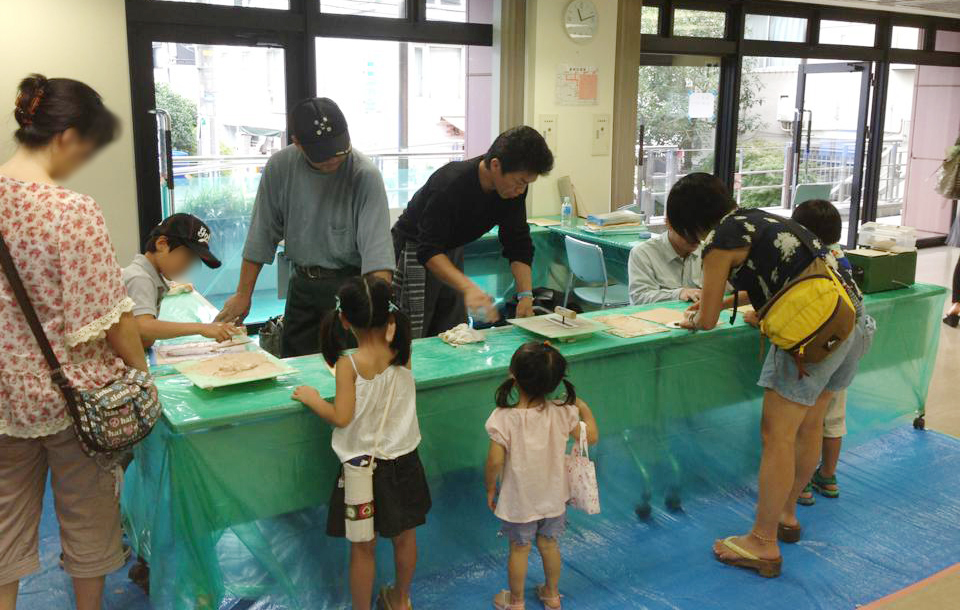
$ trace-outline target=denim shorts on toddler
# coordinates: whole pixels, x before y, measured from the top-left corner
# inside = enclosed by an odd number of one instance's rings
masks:
[[[500,533],[508,538],[512,545],[529,545],[536,537],[540,536],[557,540],[565,532],[565,513],[555,517],[546,518],[526,523],[515,523],[503,521]]]

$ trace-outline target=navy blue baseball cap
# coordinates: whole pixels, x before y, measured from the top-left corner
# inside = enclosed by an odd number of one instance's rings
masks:
[[[291,123],[292,131],[310,162],[320,163],[339,155],[349,153],[351,149],[350,138],[346,120],[338,105],[328,98],[312,98],[301,101],[291,111]]]

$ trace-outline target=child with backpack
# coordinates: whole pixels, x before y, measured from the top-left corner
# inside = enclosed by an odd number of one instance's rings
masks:
[[[488,506],[502,521],[501,533],[508,538],[510,548],[508,566],[509,590],[503,590],[494,597],[493,606],[499,610],[523,610],[525,577],[531,543],[535,538],[544,566],[545,584],[537,587],[537,596],[546,608],[561,609],[561,598],[558,588],[562,560],[557,541],[565,529],[565,515],[569,492],[564,456],[568,436],[579,440],[581,422],[585,423],[588,443],[595,443],[599,436],[593,414],[587,404],[577,398],[573,384],[566,378],[567,362],[557,350],[545,342],[529,342],[520,347],[511,358],[510,376],[496,391],[496,408],[486,422],[486,430],[491,439],[485,471],[485,480]],[[562,383],[566,395],[560,400],[551,397]],[[498,478],[500,482],[499,498],[496,493]]]
[[[337,294],[335,309],[321,323],[321,353],[328,364],[335,366],[336,394],[333,403],[324,400],[315,388],[300,385],[291,396],[334,425],[331,445],[343,465],[330,498],[327,528],[328,535],[351,540],[350,587],[354,610],[369,610],[374,583],[376,534],[393,541],[396,576],[394,585],[381,588],[377,602],[386,610],[407,610],[412,608],[409,593],[417,557],[415,528],[424,524],[432,503],[425,475],[417,451],[421,439],[417,417],[415,384],[411,369],[411,332],[408,320],[393,303],[391,285],[382,279],[356,277],[343,284]],[[358,345],[356,351],[345,356],[346,333],[352,334]]]
[[[802,492],[797,501],[800,505],[811,505],[815,504],[814,490],[828,498],[839,498],[839,490],[836,475],[836,470],[841,450],[842,438],[846,433],[845,417],[846,397],[847,393],[845,389],[835,393],[827,408],[824,424],[820,465],[814,473],[811,481]],[[793,219],[813,233],[837,261],[839,267],[848,270],[853,269],[839,244],[842,230],[842,218],[836,207],[830,202],[823,200],[809,200],[796,206],[792,215]]]

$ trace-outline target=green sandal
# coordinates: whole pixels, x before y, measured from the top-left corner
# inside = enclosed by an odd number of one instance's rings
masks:
[[[813,486],[809,482],[801,493],[797,500],[797,503],[804,506],[809,506],[814,505],[816,501],[813,492]]]
[[[836,499],[840,496],[839,488],[835,489],[827,489],[825,486],[829,485],[834,486],[838,486],[836,476],[826,477],[822,476],[818,467],[813,476],[811,483],[812,487],[820,494],[827,498]]]

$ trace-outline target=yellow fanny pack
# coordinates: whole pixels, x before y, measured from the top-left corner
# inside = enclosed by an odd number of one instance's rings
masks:
[[[822,361],[834,352],[853,331],[856,321],[856,309],[844,285],[834,270],[822,258],[817,257],[801,274],[776,293],[758,313],[761,331],[773,344],[794,356],[802,373],[801,363],[814,363]]]

